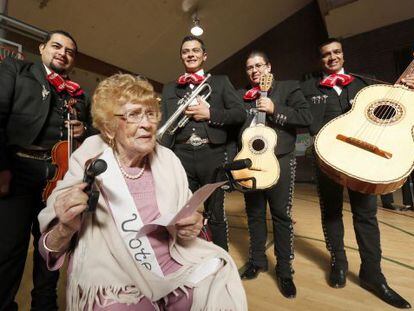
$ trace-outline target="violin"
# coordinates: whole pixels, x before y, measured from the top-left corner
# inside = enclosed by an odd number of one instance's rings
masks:
[[[73,97],[65,102],[65,106],[67,113],[66,120],[68,121],[67,132],[67,140],[60,141],[56,143],[53,147],[51,151],[51,157],[52,163],[56,168],[54,176],[50,179],[48,181],[43,191],[42,195],[42,199],[45,203],[56,186],[58,181],[62,180],[69,168],[69,159],[72,153],[77,147],[77,143],[73,139],[73,126],[70,121],[73,120],[72,117],[73,115],[76,120],[76,110],[74,107],[77,101]]]

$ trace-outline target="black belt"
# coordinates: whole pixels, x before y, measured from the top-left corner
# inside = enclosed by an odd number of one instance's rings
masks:
[[[20,148],[15,151],[15,155],[20,158],[24,158],[38,160],[51,160],[51,154],[50,150],[34,150],[22,148]]]

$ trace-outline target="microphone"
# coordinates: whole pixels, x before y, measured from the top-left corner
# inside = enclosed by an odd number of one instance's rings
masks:
[[[95,179],[95,177],[106,171],[107,167],[107,163],[101,159],[95,159],[90,162],[86,167],[84,174],[83,182],[87,182],[87,185],[84,190],[84,191],[89,197],[87,202],[88,206],[87,212],[95,212],[99,196],[99,192],[96,190],[92,190]]]
[[[244,158],[246,159],[241,159],[233,161],[234,162],[227,163],[222,166],[225,171],[241,170],[242,169],[249,168],[252,166],[252,162],[250,158]]]
[[[83,182],[89,183],[88,184],[88,186],[91,186],[94,181],[95,177],[106,171],[107,167],[107,163],[104,160],[100,159],[95,159],[89,163],[86,168],[84,174]]]

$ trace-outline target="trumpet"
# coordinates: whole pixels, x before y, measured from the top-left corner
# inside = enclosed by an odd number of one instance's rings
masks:
[[[194,105],[193,102],[199,94],[206,90],[207,90],[207,94],[202,95],[200,99],[204,100],[210,96],[212,91],[211,86],[205,83],[211,76],[209,73],[202,82],[194,89],[190,92],[186,93],[184,97],[177,103],[178,107],[177,109],[165,123],[162,127],[158,129],[156,136],[157,141],[161,142],[164,135],[167,133],[170,135],[174,135],[176,131],[180,128],[182,128],[189,122],[190,118],[185,115],[177,122],[176,122],[181,115],[189,106]]]

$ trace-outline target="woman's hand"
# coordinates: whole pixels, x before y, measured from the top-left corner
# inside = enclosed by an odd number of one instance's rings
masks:
[[[54,206],[55,211],[58,222],[49,232],[47,235],[46,247],[54,253],[57,254],[65,252],[68,248],[73,235],[80,229],[82,220],[81,217],[82,212],[87,208],[88,195],[82,191],[87,185],[86,183],[82,183],[73,186],[57,196]]]
[[[87,207],[88,196],[83,190],[87,185],[86,183],[82,183],[73,186],[69,189],[57,196],[54,206],[56,215],[59,221],[58,226],[59,226],[58,230],[62,235],[63,238],[66,235],[71,237],[75,233],[80,229],[81,223],[81,214]]]
[[[182,241],[189,241],[194,239],[198,236],[203,225],[202,220],[203,222],[203,218],[201,214],[195,211],[192,215],[181,220],[175,225],[177,230],[177,237]]]

